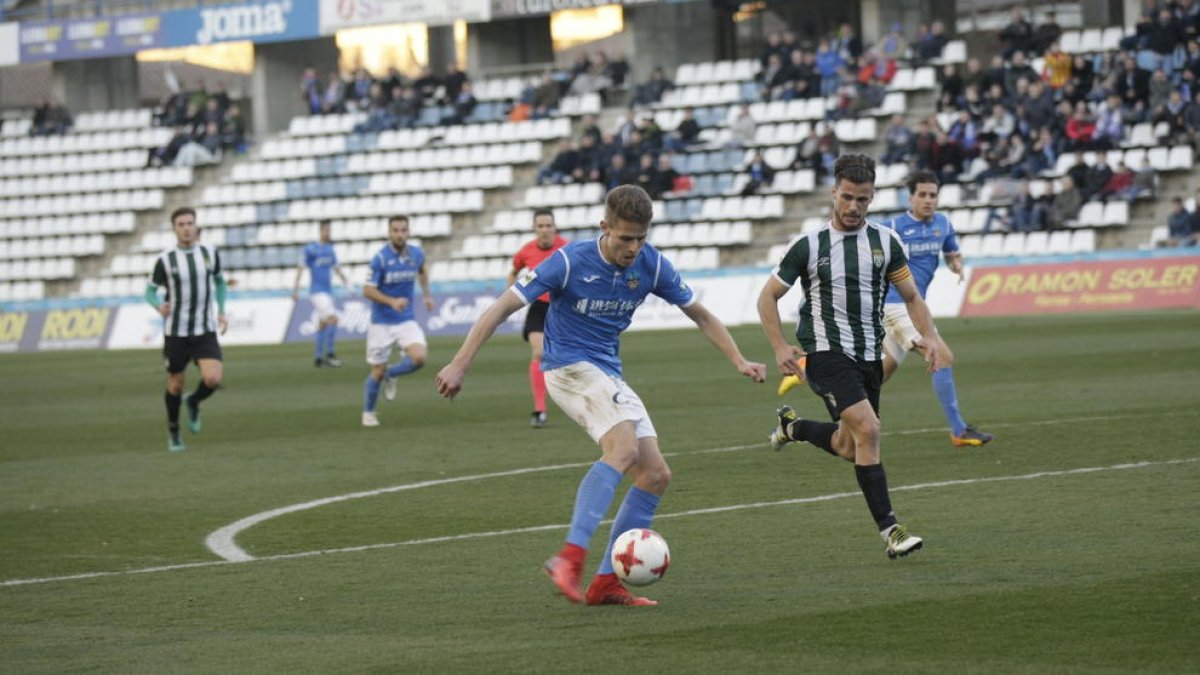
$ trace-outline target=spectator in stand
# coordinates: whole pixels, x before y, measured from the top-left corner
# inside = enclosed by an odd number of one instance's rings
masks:
[[[816,54],[816,67],[820,80],[820,96],[827,97],[834,94],[838,87],[840,70],[845,65],[845,61],[834,45],[828,40],[820,40]]]
[[[30,135],[37,136],[62,135],[68,132],[73,125],[73,119],[66,107],[56,101],[52,102],[44,102],[43,106],[36,111],[30,129]]]
[[[1074,150],[1088,150],[1094,147],[1094,136],[1096,129],[1095,120],[1091,117],[1084,101],[1076,107],[1072,116],[1066,127],[1065,133],[1069,140],[1068,148]]]
[[[437,89],[441,84],[440,80],[434,75],[428,66],[424,66],[420,69],[418,78],[411,85],[421,94],[423,101],[433,99]]]
[[[367,71],[360,67],[355,70],[353,77],[346,90],[346,102],[348,110],[357,111],[365,111],[371,108],[371,95],[374,82]],[[384,91],[381,85],[380,92]]]
[[[1078,188],[1083,201],[1089,201],[1098,196],[1103,189],[1113,177],[1113,172],[1107,163],[1107,158],[1105,152],[1097,152],[1094,162],[1088,169],[1083,182]]]
[[[1074,156],[1074,163],[1067,169],[1066,173],[1072,180],[1072,182],[1075,186],[1082,185],[1086,178],[1089,166],[1086,162],[1082,151],[1075,151]]]
[[[570,95],[578,96],[593,93],[602,93],[611,88],[613,84],[607,73],[609,64],[602,53],[598,53],[596,60],[590,61],[587,68],[581,72],[576,73],[572,80],[568,91]]]
[[[442,83],[444,90],[444,103],[448,105],[456,106],[460,100],[460,95],[466,85],[469,81],[468,75],[459,69],[456,62],[450,60],[446,65],[445,74],[442,79]]]
[[[673,197],[680,193],[685,192],[683,182],[684,177],[673,167],[670,154],[664,153],[658,157],[658,164],[655,176],[655,187],[660,197]]]
[[[745,170],[749,179],[741,193],[742,197],[756,194],[763,186],[772,186],[776,171],[765,161],[761,150],[756,150]]]
[[[1192,100],[1185,109],[1183,117],[1188,141],[1193,147],[1196,152],[1200,152],[1200,86],[1193,93]]]
[[[1010,208],[1010,226],[1013,231],[1020,232],[1028,232],[1040,230],[1045,227],[1046,212],[1044,206],[1037,200],[1032,197],[1030,190],[1030,185],[1028,181],[1022,181],[1019,191]]]
[[[1054,196],[1048,215],[1047,225],[1053,229],[1064,228],[1077,219],[1083,203],[1083,199],[1073,180],[1068,176],[1063,176],[1060,181],[1062,187],[1058,194]]]
[[[220,129],[216,121],[206,122],[205,131],[199,142],[204,148],[214,159],[214,161],[219,161],[222,155],[222,137]]]
[[[941,20],[936,20],[930,26],[929,33],[920,40],[914,43],[914,55],[918,63],[940,58],[949,39],[945,32],[945,25]]]
[[[622,146],[628,146],[631,141],[632,134],[638,130],[638,124],[635,112],[633,108],[628,108],[622,119],[618,124],[615,134],[618,141]]]
[[[411,86],[405,86],[393,93],[389,109],[394,117],[397,127],[412,128],[420,117],[424,102],[423,98],[419,90]]]
[[[339,73],[334,71],[329,74],[326,85],[321,97],[321,110],[322,114],[339,114],[345,112],[345,85]]]
[[[851,24],[847,22],[841,24],[836,36],[831,44],[840,54],[845,64],[851,67],[857,66],[858,60],[863,55],[864,45]]]
[[[959,106],[960,109],[966,112],[973,118],[982,119],[990,110],[988,102],[974,85],[967,85],[964,90],[963,98]]]
[[[897,72],[897,65],[894,59],[881,58],[875,50],[868,50],[863,58],[863,63],[858,72],[858,82],[862,85],[867,85],[873,82],[878,82],[884,85],[889,84]]]
[[[1095,137],[1098,146],[1106,148],[1118,148],[1125,137],[1123,114],[1120,103],[1120,98],[1115,93],[1109,95],[1099,107],[1097,113]]]
[[[1156,194],[1158,186],[1158,177],[1157,172],[1150,163],[1148,157],[1143,157],[1141,165],[1136,172],[1134,178],[1132,199],[1147,197],[1152,197]]]
[[[986,86],[986,74],[977,58],[972,57],[967,60],[965,72],[962,77],[964,93],[966,87],[974,85],[981,92]]]
[[[750,113],[749,105],[743,103],[739,109],[737,116],[731,124],[729,129],[730,135],[727,145],[732,148],[740,148],[752,143],[754,139],[756,128],[756,124]]]
[[[641,134],[643,142],[648,150],[656,154],[662,149],[663,143],[664,133],[652,113],[646,113],[641,117],[638,129]]]
[[[1048,127],[1043,127],[1038,130],[1038,135],[1027,155],[1026,166],[1026,175],[1035,176],[1056,166],[1058,155],[1056,143]]]
[[[782,39],[781,33],[777,32],[772,32],[767,34],[766,39],[766,43],[763,47],[759,55],[760,71],[766,71],[771,55],[776,55],[780,54]]]
[[[1187,247],[1197,245],[1197,233],[1192,226],[1192,215],[1184,207],[1183,200],[1179,197],[1171,197],[1171,212],[1168,218],[1168,238],[1167,242],[1168,246]],[[1200,203],[1196,207],[1200,211]]]
[[[957,182],[958,176],[962,172],[965,158],[962,148],[957,141],[951,138],[944,132],[940,130],[936,132],[931,154],[931,162],[932,168],[938,176],[942,184]]]
[[[674,152],[685,151],[688,146],[698,143],[701,129],[695,118],[693,109],[689,107],[684,109],[681,120],[675,130],[664,138],[664,146],[670,151]]]
[[[1045,17],[1045,22],[1037,26],[1034,30],[1031,40],[1031,50],[1033,54],[1043,54],[1059,41],[1063,32],[1061,26],[1057,23],[1055,11],[1047,11]]]
[[[473,113],[478,103],[476,98],[473,93],[473,84],[468,80],[463,80],[459,86],[458,92],[452,100],[452,114],[442,119],[442,124],[463,124]]]
[[[1008,70],[1004,58],[997,54],[993,56],[989,68],[984,72],[983,79],[983,86],[978,90],[982,93],[991,92],[998,85],[1003,93],[1004,87],[1006,86]]]
[[[601,172],[602,166],[599,162],[599,156],[598,149],[589,135],[582,135],[580,139],[576,157],[576,165],[572,175],[574,182],[599,182],[601,178]]]
[[[581,128],[580,131],[581,136],[591,136],[593,143],[598,149],[603,141],[601,132],[598,126],[595,114],[587,114],[583,116],[580,124]]]
[[[1069,82],[1072,83],[1077,91],[1086,92],[1092,91],[1095,81],[1095,69],[1092,60],[1083,54],[1076,54],[1073,58],[1071,69],[1071,77]]]
[[[606,168],[610,165],[612,159],[615,155],[623,154],[623,148],[613,133],[603,134],[600,141],[597,145],[597,162],[599,166]]]
[[[912,148],[913,134],[906,126],[902,115],[894,114],[883,134],[885,149],[881,162],[886,165],[907,162]]]
[[[1167,136],[1159,139],[1169,146],[1187,142],[1187,134],[1185,116],[1187,106],[1179,90],[1175,89],[1170,92],[1166,103],[1153,113],[1152,122],[1157,125],[1164,122],[1167,126]]]
[[[374,82],[369,88],[367,96],[359,103],[368,114],[367,120],[355,126],[355,133],[378,133],[385,130],[395,128],[397,120],[386,103],[382,85]]]
[[[956,64],[945,64],[941,72],[941,92],[939,96],[937,107],[938,112],[946,112],[960,108],[964,90],[964,78],[958,74]]]
[[[578,164],[578,155],[570,139],[565,138],[560,140],[556,154],[549,163],[543,166],[539,171],[537,178],[538,185],[549,183],[559,184],[571,182],[572,177]]]
[[[991,115],[984,121],[982,131],[982,136],[988,140],[993,142],[1001,138],[1006,139],[1012,134],[1015,128],[1015,120],[1013,116],[1003,105],[998,104],[993,106]]]
[[[1010,64],[1005,72],[1004,91],[1006,95],[1011,96],[1017,92],[1018,85],[1017,84],[1018,80],[1023,79],[1030,83],[1040,79],[1039,73],[1030,66],[1027,61],[1025,52],[1019,51],[1013,53]]]
[[[897,60],[906,58],[908,47],[907,41],[903,34],[903,25],[898,22],[892,25],[888,33],[878,42],[876,47],[882,58],[886,59]]]
[[[1017,98],[1016,103],[1025,109],[1025,115],[1031,130],[1036,131],[1048,126],[1054,118],[1054,97],[1047,87],[1040,82],[1036,81],[1030,83],[1023,96]]]
[[[666,78],[661,67],[655,67],[652,71],[650,80],[637,86],[634,98],[634,105],[652,105],[660,102],[665,92],[674,88],[674,84]]]
[[[1061,50],[1060,44],[1056,41],[1049,46],[1046,56],[1042,74],[1042,78],[1053,91],[1057,91],[1070,81],[1073,62],[1072,57]]]
[[[1186,42],[1186,38],[1182,24],[1177,20],[1171,10],[1164,7],[1159,11],[1157,20],[1150,29],[1146,46],[1152,55],[1153,68],[1160,68],[1168,71],[1172,69],[1174,56],[1176,49]]]
[[[912,153],[917,169],[933,169],[933,148],[936,141],[936,136],[933,130],[937,124],[931,124],[928,120],[923,120],[918,123],[917,131],[913,138]]]
[[[625,81],[628,75],[629,69],[629,65],[623,54],[618,53],[612,59],[608,61],[606,73],[614,88],[623,89],[625,86]]]
[[[1154,114],[1165,105],[1171,92],[1175,88],[1162,68],[1154,70],[1148,86],[1147,108]]]
[[[1096,196],[1100,200],[1106,202],[1112,198],[1118,198],[1133,201],[1133,184],[1135,173],[1121,160],[1106,184],[1099,191]]]
[[[661,192],[658,192],[658,183],[657,170],[655,166],[655,159],[653,155],[649,153],[644,153],[639,158],[639,163],[635,183],[649,194],[652,200],[661,198]]]
[[[183,125],[177,125],[172,137],[166,145],[150,150],[146,167],[169,166],[173,164],[181,148],[192,139],[187,127]]]
[[[1005,60],[1009,59],[1017,52],[1029,52],[1033,41],[1033,26],[1024,18],[1024,10],[1019,7],[1013,7],[1011,11],[1011,22],[999,33],[1000,40],[1005,44],[1002,55]]]
[[[534,92],[531,115],[531,119],[540,119],[548,117],[556,113],[559,107],[561,99],[561,91],[560,84],[555,81],[551,72],[547,71],[542,74],[541,82]]]
[[[1124,106],[1131,108],[1138,102],[1145,104],[1149,97],[1149,89],[1150,73],[1137,67],[1136,62],[1132,56],[1126,55],[1123,59],[1120,68],[1116,71],[1115,84],[1116,91],[1120,96]]]
[[[951,125],[946,134],[958,144],[967,157],[976,157],[980,151],[980,145],[984,135],[984,126],[966,111],[961,111],[958,117]],[[995,138],[994,132],[990,137]]]
[[[618,152],[612,156],[607,168],[603,173],[601,181],[605,187],[606,192],[620,185],[631,184],[635,184],[637,180],[637,169],[628,165],[624,154]]]
[[[784,85],[790,81],[790,70],[786,68],[780,54],[774,53],[769,56],[767,67],[758,74],[761,84],[759,95],[762,101],[772,101],[777,91],[781,91]]]

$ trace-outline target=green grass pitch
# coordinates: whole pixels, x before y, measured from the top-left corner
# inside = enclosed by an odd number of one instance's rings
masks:
[[[204,430],[178,455],[166,452],[160,356],[153,351],[44,353],[0,356],[0,673],[228,673],[921,672],[1077,673],[1198,672],[1200,648],[1200,313],[1186,312],[940,321],[957,358],[956,377],[965,417],[998,439],[982,449],[952,448],[929,379],[917,361],[907,364],[883,392],[883,456],[900,520],[928,541],[925,549],[905,560],[887,561],[849,465],[801,443],[774,454],[765,443],[778,400],[774,373],[765,386],[740,378],[697,330],[628,334],[622,344],[627,377],[652,414],[675,475],[655,525],[672,546],[673,564],[664,581],[643,591],[662,603],[655,608],[581,608],[555,595],[538,567],[561,543],[579,477],[599,453],[585,434],[552,407],[550,427],[534,431],[528,426],[527,347],[515,337],[496,338],[484,350],[457,402],[436,398],[432,379],[460,340],[434,339],[428,368],[401,381],[396,402],[380,404],[381,428],[361,429],[362,344],[341,344],[345,369],[313,369],[308,345],[226,349],[226,387],[204,406]],[[244,517],[312,500],[425,482],[433,484],[340,501],[266,520],[240,533],[235,542],[257,560],[225,564],[204,546],[207,535]],[[761,330],[751,325],[734,331],[747,356],[771,361]],[[788,396],[802,414],[821,415],[821,402],[806,389]],[[602,551],[607,524],[594,541],[590,569]]]

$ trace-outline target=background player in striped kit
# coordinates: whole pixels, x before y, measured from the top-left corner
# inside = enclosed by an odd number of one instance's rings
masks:
[[[832,217],[824,228],[795,240],[760,292],[758,312],[778,365],[785,374],[798,374],[797,358],[807,355],[805,375],[811,389],[822,397],[835,424],[801,419],[786,405],[778,412],[778,425],[769,439],[776,451],[789,442],[803,440],[854,463],[856,478],[891,559],[922,548],[923,539],[909,534],[893,513],[880,453],[881,427],[879,413],[883,366],[883,306],[889,283],[895,286],[922,336],[931,372],[939,366],[940,340],[929,312],[913,280],[901,240],[895,231],[868,221],[866,217],[874,192],[874,160],[864,155],[844,155],[835,162]],[[796,335],[802,349],[789,345],[784,336],[777,303],[798,280],[804,293]]]
[[[167,373],[165,399],[169,432],[168,449],[175,452],[185,449],[179,429],[180,404],[186,402],[190,432],[201,432],[200,404],[220,386],[223,374],[222,353],[217,337],[217,330],[224,334],[228,324],[225,313],[226,285],[218,253],[214,247],[198,242],[200,231],[196,223],[196,211],[189,207],[182,207],[171,213],[171,224],[177,238],[176,246],[164,251],[157,257],[144,297],[163,316],[164,347],[163,352]],[[181,398],[187,366],[190,361],[197,363],[202,380],[191,394]],[[160,299],[158,287],[165,287],[166,295]]]

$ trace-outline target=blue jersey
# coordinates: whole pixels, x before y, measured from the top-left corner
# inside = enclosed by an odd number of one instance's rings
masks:
[[[944,214],[935,212],[930,222],[917,220],[910,212],[883,223],[893,229],[899,234],[908,254],[908,265],[921,297],[925,297],[928,288],[940,263],[940,256],[944,253],[958,252],[959,248],[953,226]],[[893,286],[886,296],[885,303],[903,303],[903,300]]]
[[[528,304],[547,291],[551,296],[544,334],[543,369],[549,370],[580,362],[592,363],[610,375],[621,376],[621,363],[619,357],[619,334],[629,326],[635,309],[652,293],[675,305],[686,307],[694,302],[693,292],[683,281],[670,261],[651,245],[645,245],[629,268],[622,268],[606,261],[601,254],[599,239],[573,242],[560,249],[520,279],[512,289]]]
[[[337,267],[337,258],[332,243],[324,244],[318,241],[308,243],[303,250],[303,263],[309,270],[311,279],[310,288],[310,294],[325,293],[332,293],[331,275],[333,268]]]
[[[389,242],[372,259],[370,265],[370,273],[366,284],[374,286],[386,296],[407,298],[410,302],[404,311],[397,311],[390,306],[379,303],[372,303],[371,323],[393,325],[414,319],[413,302],[417,276],[425,261],[425,256],[421,248],[408,243],[403,251],[398,254]]]

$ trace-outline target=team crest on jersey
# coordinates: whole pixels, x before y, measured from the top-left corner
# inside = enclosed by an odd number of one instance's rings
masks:
[[[636,290],[640,285],[640,273],[636,270],[629,270],[626,274],[626,281],[627,285],[630,290]]]
[[[537,276],[535,270],[527,270],[526,273],[521,276],[519,283],[522,287],[526,286],[530,283],[535,280]]]
[[[878,268],[883,266],[884,262],[884,255],[881,249],[872,249],[872,257],[874,266]]]

